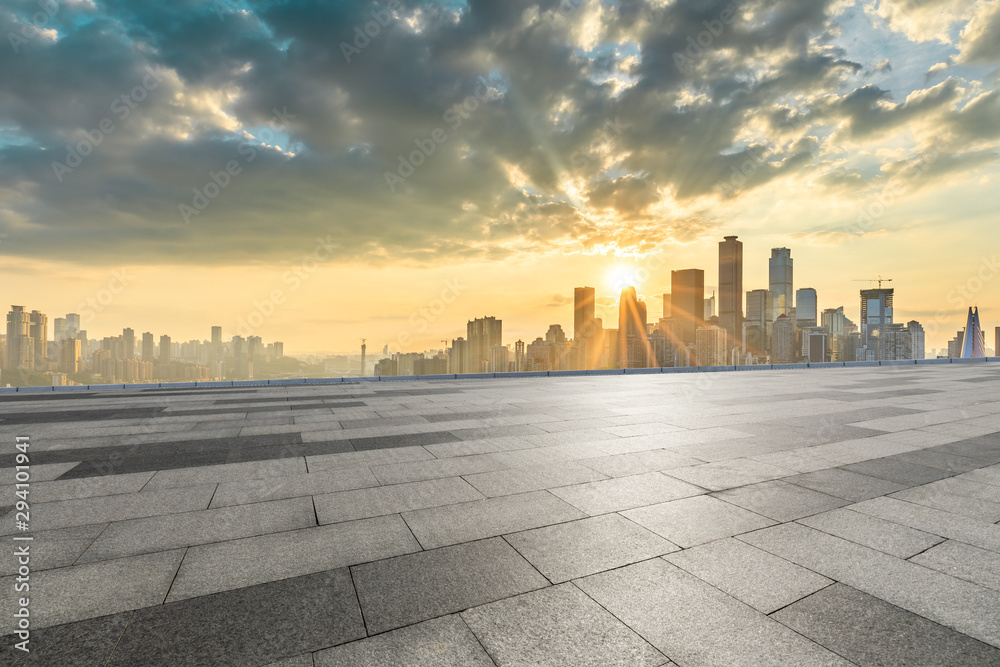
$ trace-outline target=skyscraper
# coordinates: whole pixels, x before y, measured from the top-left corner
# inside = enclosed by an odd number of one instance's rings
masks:
[[[1000,326],[995,327],[995,339],[994,356],[1000,357]]]
[[[726,345],[730,348],[741,345],[744,315],[743,308],[743,244],[734,236],[726,236],[724,241],[719,243],[719,292],[718,299],[719,327],[726,331],[729,341]]]
[[[595,311],[595,289],[591,287],[579,287],[574,289],[574,346],[576,361],[575,367],[580,370],[585,370],[593,368],[593,346]]]
[[[47,370],[47,358],[48,354],[47,343],[47,316],[39,311],[33,310],[30,314],[30,335],[33,340],[33,351],[34,355],[33,364],[34,369],[41,371]]]
[[[169,365],[171,358],[171,338],[166,335],[161,335],[159,345],[159,361],[160,365],[165,366]]]
[[[746,318],[744,322],[744,329],[755,326],[759,332],[757,346],[749,346],[749,339],[745,339],[744,343],[747,347],[746,351],[755,355],[765,355],[770,349],[769,341],[772,331],[772,294],[770,290],[759,289],[746,292]]]
[[[133,329],[129,328],[125,328],[122,335],[124,347],[124,359],[135,359],[135,334]]]
[[[861,290],[861,309],[860,338],[863,349],[872,349],[876,346],[869,344],[870,339],[878,336],[882,326],[893,323],[893,296],[894,290],[890,288],[879,288],[875,289]]]
[[[790,249],[786,248],[774,248],[769,261],[769,288],[772,293],[772,323],[781,314],[789,315],[791,309],[794,305],[793,298],[793,262]]]
[[[80,331],[81,319],[79,314],[70,313],[65,316],[66,324],[66,333],[67,337],[76,337]]]
[[[152,363],[154,363],[155,352],[154,347],[154,338],[152,333],[148,332],[144,332],[142,335],[142,361]]]
[[[486,317],[469,321],[467,325],[468,351],[468,373],[482,373],[489,363],[491,351],[495,345],[502,345],[502,320],[498,320],[494,317]]]
[[[468,341],[463,338],[453,339],[449,353],[450,364],[449,367],[449,373],[461,374],[468,373],[468,358],[469,350]]]
[[[12,305],[6,321],[6,351],[5,370],[32,370],[34,366],[34,340],[31,335],[31,315],[25,311],[23,306]]]
[[[681,340],[685,345],[696,345],[696,333],[698,328],[704,324],[703,316],[704,310],[704,271],[699,269],[671,271],[671,303],[672,317],[679,320],[679,332]]]
[[[796,326],[803,328],[815,327],[818,323],[817,302],[817,294],[815,289],[811,288],[802,288],[795,291]]]
[[[630,286],[623,289],[621,293],[619,304],[618,350],[619,354],[618,367],[623,368],[644,368],[649,366],[650,356],[649,343],[646,326],[646,305],[638,300],[635,288]]]
[[[53,330],[54,341],[58,342],[67,337],[66,330],[66,318],[55,318],[53,324],[54,325]]]
[[[906,327],[912,338],[912,348],[913,358],[918,360],[925,358],[925,331],[923,326],[918,321],[912,320],[907,323]]]

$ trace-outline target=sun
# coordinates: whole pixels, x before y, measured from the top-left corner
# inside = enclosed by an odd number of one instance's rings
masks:
[[[639,280],[637,279],[636,272],[633,268],[625,265],[616,265],[610,269],[606,275],[605,280],[609,288],[613,289],[616,293],[629,286],[638,286]]]

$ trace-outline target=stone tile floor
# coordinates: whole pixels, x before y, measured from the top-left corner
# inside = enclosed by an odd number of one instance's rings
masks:
[[[0,554],[0,663],[7,665],[629,665],[1000,665],[1000,371],[992,364],[561,378],[534,378],[223,389],[122,391],[0,396]],[[17,563],[14,537],[30,535],[30,654],[15,649]],[[16,529],[14,507],[15,436],[30,436],[30,532]]]

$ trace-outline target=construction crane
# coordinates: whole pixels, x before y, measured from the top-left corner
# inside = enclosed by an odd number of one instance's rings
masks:
[[[880,275],[877,279],[857,279],[853,282],[877,282],[880,290],[882,287],[882,282],[891,282],[894,280],[890,278],[884,278]]]

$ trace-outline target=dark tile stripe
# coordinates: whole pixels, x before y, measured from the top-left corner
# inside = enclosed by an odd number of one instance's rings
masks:
[[[97,421],[121,419],[149,418],[157,416],[165,407],[125,408],[102,409],[71,411],[31,412],[16,414],[7,414],[0,416],[0,425],[38,424],[83,421]]]
[[[53,393],[35,393],[13,394],[6,394],[0,395],[0,403],[5,402],[34,401],[47,400],[65,400],[94,398],[98,396],[98,392],[55,392]]]
[[[459,441],[460,439],[450,432],[449,431],[433,432],[399,435],[381,436],[353,439],[349,440],[356,451],[361,451],[436,444]]]
[[[126,627],[133,611],[116,614],[30,631],[29,654],[13,647],[20,639],[15,635],[0,636],[0,665],[29,665],[71,667],[91,667],[105,664]]]
[[[365,637],[365,628],[349,571],[343,568],[137,610],[111,657],[109,664],[116,667],[146,667],[152,665],[211,665],[215,667],[261,665]]]

